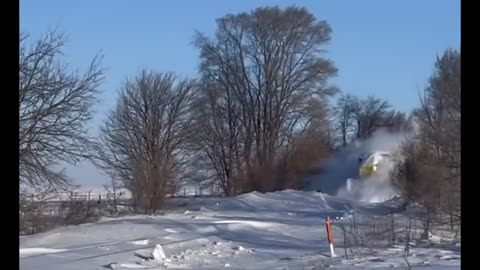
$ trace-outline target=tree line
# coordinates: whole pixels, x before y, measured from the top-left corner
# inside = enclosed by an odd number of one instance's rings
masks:
[[[338,148],[367,137],[380,128],[396,131],[405,130],[411,117],[415,118],[420,130],[416,140],[404,147],[405,157],[393,173],[400,190],[409,198],[418,201],[426,200],[415,186],[428,186],[433,180],[459,190],[460,168],[460,53],[449,48],[437,59],[434,73],[422,95],[421,104],[410,116],[394,109],[389,102],[372,96],[366,99],[343,93],[328,80],[337,74],[337,68],[326,52],[333,28],[325,21],[318,20],[307,9],[299,7],[262,7],[249,12],[230,14],[218,19],[215,35],[211,37],[199,32],[195,33],[194,45],[201,55],[197,79],[182,78],[173,73],[161,72],[145,69],[123,82],[115,106],[105,117],[97,137],[87,133],[87,123],[93,116],[99,88],[105,76],[100,57],[95,57],[85,72],[74,71],[63,61],[62,53],[65,43],[65,36],[57,31],[51,31],[33,43],[27,34],[20,35],[19,84],[20,129],[19,134],[20,188],[46,191],[72,183],[64,172],[58,169],[60,162],[75,164],[86,158],[110,175],[116,184],[131,190],[136,208],[149,212],[162,208],[166,196],[175,192],[188,182],[198,184],[205,188],[219,188],[226,197],[256,190],[263,192],[285,189],[301,189],[304,178],[320,160],[325,160]],[[442,200],[442,209],[456,209],[456,195],[449,193],[446,200]],[[441,176],[431,180],[429,169]],[[409,168],[411,162],[415,163],[415,171]]]

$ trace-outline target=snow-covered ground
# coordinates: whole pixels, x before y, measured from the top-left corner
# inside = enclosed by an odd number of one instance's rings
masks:
[[[232,198],[213,198],[175,199],[170,201],[173,210],[162,216],[146,216],[140,215],[117,218],[105,218],[96,223],[65,227],[34,235],[20,237],[20,268],[40,270],[129,269],[331,269],[409,269],[403,257],[404,252],[402,244],[388,248],[379,244],[357,252],[347,259],[344,255],[342,232],[336,224],[348,218],[353,208],[367,218],[383,217],[392,207],[386,203],[359,203],[316,192],[288,191],[263,194],[255,192]],[[415,245],[411,247],[408,262],[412,268],[431,269],[460,269],[460,246],[434,246]],[[328,215],[332,219],[337,258],[331,258],[325,233],[325,219]]]

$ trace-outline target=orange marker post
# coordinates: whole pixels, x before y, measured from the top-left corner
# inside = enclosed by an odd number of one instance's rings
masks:
[[[334,254],[333,237],[331,225],[331,221],[329,217],[327,215],[326,224],[326,230],[328,243],[330,248],[331,256],[332,258],[336,257],[335,252]]]

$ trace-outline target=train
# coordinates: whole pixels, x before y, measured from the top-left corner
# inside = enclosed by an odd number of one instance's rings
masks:
[[[360,179],[369,177],[378,174],[379,171],[387,166],[387,161],[389,165],[392,160],[392,156],[390,152],[377,151],[379,152],[366,153],[360,156],[358,160],[359,164],[359,173]]]

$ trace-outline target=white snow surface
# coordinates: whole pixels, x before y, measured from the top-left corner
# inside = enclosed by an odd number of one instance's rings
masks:
[[[137,215],[115,218],[104,218],[96,223],[64,227],[50,231],[20,238],[20,269],[50,270],[119,269],[328,269],[408,269],[401,246],[389,248],[373,247],[366,252],[347,259],[343,254],[341,233],[337,226],[332,226],[337,257],[331,259],[325,230],[325,220],[328,215],[334,224],[350,215],[352,208],[371,218],[384,215],[392,202],[374,203],[360,203],[316,192],[287,191],[264,193],[253,192],[233,198],[214,198],[176,199],[169,201],[173,210],[162,216]],[[409,248],[413,255],[408,258],[411,268],[432,269],[460,269],[460,248],[453,249],[449,246],[423,247],[419,245]]]

